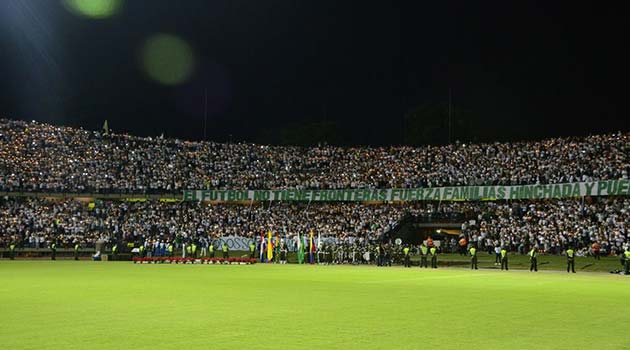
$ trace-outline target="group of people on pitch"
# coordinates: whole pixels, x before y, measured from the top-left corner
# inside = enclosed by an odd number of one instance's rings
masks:
[[[575,268],[575,263],[576,253],[572,246],[566,250],[565,254],[567,258],[567,273],[576,273]],[[620,256],[621,263],[624,267],[624,275],[630,275],[630,245],[625,248],[624,253]],[[530,261],[530,271],[538,272],[538,264],[537,260],[538,256],[538,248],[535,246],[530,249],[528,254]],[[500,260],[501,270],[508,270],[508,257],[507,250],[502,246],[498,254],[498,260]],[[478,269],[477,264],[477,250],[474,246],[469,249],[469,251],[471,258],[471,269]]]
[[[437,259],[438,251],[431,238],[429,236],[429,239],[421,244],[419,251],[421,259],[420,264],[420,268],[428,268],[428,260],[430,256],[431,268],[437,268]],[[411,249],[408,244],[403,249],[403,261],[405,267],[411,267]]]

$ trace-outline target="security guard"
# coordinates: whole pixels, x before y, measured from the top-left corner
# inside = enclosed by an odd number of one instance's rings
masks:
[[[139,256],[140,258],[144,258],[145,249],[144,244],[140,244],[139,249]]]
[[[430,251],[431,258],[431,262],[432,268],[437,268],[437,250],[435,246],[432,246],[429,251]]]
[[[226,242],[224,241],[222,246],[223,256],[224,259],[228,259],[229,257],[228,247]]]
[[[507,251],[506,247],[502,247],[500,254],[501,254],[501,270],[508,270],[508,258]]]
[[[77,242],[74,247],[74,260],[77,261],[79,260],[79,245]]]
[[[249,245],[250,257],[251,258],[255,258],[255,250],[256,246],[253,240],[252,240]]]
[[[173,256],[173,253],[174,247],[172,243],[169,243],[167,250],[168,248],[168,252],[169,256]]]
[[[408,245],[407,245],[403,248],[404,256],[404,266],[406,267],[410,267],[410,249]]]
[[[56,243],[57,242],[53,241],[50,246],[51,252],[51,260],[56,260],[56,252],[57,248]]]
[[[567,258],[567,272],[569,273],[571,270],[574,274],[575,272],[575,253],[571,246],[566,252]]]
[[[427,262],[428,248],[425,244],[424,242],[423,242],[420,248],[421,250],[421,262],[420,266],[421,268],[423,267],[428,268]]]
[[[112,248],[112,260],[117,260],[117,255],[118,247],[117,243],[115,243]]]
[[[529,253],[530,259],[530,272],[533,271],[537,272],[537,248],[533,246]]]
[[[185,250],[185,254],[184,257],[191,257],[192,253],[192,248],[191,244],[186,244]]]
[[[15,242],[11,242],[10,247],[10,260],[14,260],[15,256],[15,246],[16,248]]]
[[[214,244],[212,241],[209,246],[209,256],[210,258],[214,258],[215,256]]]
[[[476,246],[471,246],[471,248],[469,250],[471,258],[471,269],[475,269],[476,270],[478,269],[477,250],[475,247]]]
[[[197,246],[195,242],[193,242],[191,248],[192,257],[195,258],[197,257]]]
[[[625,275],[630,275],[630,246],[628,247],[627,247],[624,253],[624,271]]]

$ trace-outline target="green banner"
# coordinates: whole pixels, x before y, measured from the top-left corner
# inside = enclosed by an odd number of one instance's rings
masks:
[[[480,200],[529,199],[563,198],[591,196],[630,195],[630,179],[592,182],[586,182],[540,185],[505,186],[469,186],[402,189],[355,189],[333,190],[186,190],[183,194],[183,201],[219,201],[224,202],[247,201],[369,201],[457,201]]]

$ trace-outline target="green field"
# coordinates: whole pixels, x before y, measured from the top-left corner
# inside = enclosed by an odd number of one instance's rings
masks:
[[[406,269],[399,267],[267,265],[242,266],[176,265],[135,265],[129,262],[19,261],[1,260],[0,266],[0,349],[141,349],[175,348],[188,349],[434,349],[630,349],[630,277],[603,273],[530,272],[522,271],[503,272],[490,269],[441,268],[436,270]]]

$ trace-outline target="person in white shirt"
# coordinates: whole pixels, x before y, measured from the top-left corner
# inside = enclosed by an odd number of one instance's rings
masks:
[[[494,249],[495,253],[495,264],[493,265],[500,265],[501,253],[501,247],[500,245],[496,245]]]

